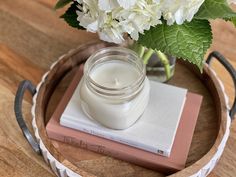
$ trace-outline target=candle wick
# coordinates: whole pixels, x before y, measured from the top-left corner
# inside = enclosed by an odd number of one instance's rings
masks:
[[[115,78],[115,85],[119,85],[119,82],[117,78]]]

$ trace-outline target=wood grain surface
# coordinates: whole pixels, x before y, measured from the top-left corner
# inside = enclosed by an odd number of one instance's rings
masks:
[[[73,166],[73,170],[82,170],[99,177],[103,177],[107,176],[112,177],[119,177],[123,176],[136,177],[149,177],[153,176],[158,177],[163,177],[164,173],[160,173],[136,166],[132,164],[109,157],[87,151],[67,144],[54,141],[50,141],[46,134],[45,125],[45,121],[49,120],[64,92],[73,76],[76,69],[81,62],[86,59],[96,50],[104,47],[105,43],[99,42],[81,46],[63,57],[50,71],[44,83],[40,87],[36,101],[36,122],[40,136],[49,152],[63,164],[66,160],[71,162],[70,168]],[[180,87],[187,88],[189,91],[203,95],[204,98],[198,118],[186,165],[188,167],[173,175],[177,177],[189,176],[203,167],[212,157],[218,147],[225,130],[226,113],[224,108],[226,107],[223,103],[223,98],[221,105],[219,99],[223,97],[219,84],[210,82],[212,81],[207,68],[205,68],[203,74],[193,72],[192,65],[188,64],[187,66],[180,62],[176,63],[176,72],[173,79],[169,83]],[[204,84],[199,78],[200,76],[204,81]],[[220,127],[220,132],[219,134],[219,122],[221,122]],[[218,87],[218,92],[214,89]],[[206,86],[210,86],[208,90]],[[43,108],[45,104],[47,107]]]
[[[42,75],[57,58],[71,49],[79,45],[97,38],[96,35],[81,31],[71,28],[60,19],[58,17],[63,13],[63,9],[55,12],[52,8],[56,0],[2,0],[0,3],[0,93],[0,108],[1,112],[0,121],[0,176],[8,177],[12,176],[23,177],[54,176],[49,167],[44,162],[42,158],[34,153],[29,145],[25,140],[16,122],[13,110],[13,104],[16,90],[18,85],[21,80],[27,79],[31,80],[34,84],[38,83]],[[213,31],[214,37],[212,46],[208,53],[213,50],[218,50],[231,61],[234,67],[236,67],[236,30],[230,23],[218,20],[212,22]],[[235,120],[232,124],[230,137],[222,157],[210,176],[215,177],[226,177],[230,176],[234,177],[236,174],[236,123]],[[234,96],[234,87],[231,78],[221,65],[214,61],[213,67],[224,82],[226,89],[232,103]],[[24,102],[24,114],[29,126],[31,122],[30,110],[31,104],[31,97],[28,93]]]

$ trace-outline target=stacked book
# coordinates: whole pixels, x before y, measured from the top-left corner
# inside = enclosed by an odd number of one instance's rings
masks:
[[[79,82],[82,76],[82,71],[78,70],[47,125],[46,128],[49,138],[68,143],[100,153],[139,165],[148,168],[168,173],[171,173],[183,169],[185,165],[190,147],[193,134],[201,104],[202,96],[189,92],[185,89],[151,81],[150,100],[145,112],[135,124],[129,128],[124,130],[114,130],[104,127],[94,120],[87,117],[83,112],[80,105],[80,101],[79,90],[80,86]]]

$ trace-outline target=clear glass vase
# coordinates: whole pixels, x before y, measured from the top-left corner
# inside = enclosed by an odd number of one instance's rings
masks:
[[[154,53],[149,60],[146,66],[146,71],[149,79],[152,80],[160,82],[167,82],[172,78],[174,74],[176,61],[176,57],[166,55],[169,62],[169,66],[170,72],[169,70],[170,74],[168,78],[166,68],[164,65],[164,64],[155,53]]]
[[[161,83],[167,82],[172,78],[174,74],[176,61],[176,57],[171,56],[163,54],[166,56],[166,57],[168,61],[164,61],[159,58],[157,54],[158,53],[154,51],[153,53],[146,64],[146,73],[149,79],[152,80],[159,82],[163,82]],[[134,51],[140,56],[140,45],[136,42],[129,38],[127,38],[123,44],[120,45],[123,47],[125,47],[130,49]],[[144,50],[141,59],[142,57],[144,61],[145,52],[146,54],[148,51],[148,49],[144,47],[143,48],[141,47]],[[160,53],[164,54],[161,52],[160,52]]]

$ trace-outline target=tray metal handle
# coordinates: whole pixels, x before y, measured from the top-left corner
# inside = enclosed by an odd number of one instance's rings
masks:
[[[206,61],[206,63],[210,65],[211,62],[213,58],[216,58],[225,68],[229,73],[231,75],[234,85],[235,93],[236,95],[236,70],[234,68],[227,60],[223,55],[216,51],[212,51],[214,52],[210,53]],[[230,110],[230,111],[229,115],[230,113],[231,120],[234,120],[234,116],[236,112],[236,96],[235,96],[233,104]]]
[[[34,139],[27,126],[24,120],[22,113],[22,107],[23,97],[26,90],[29,90],[32,95],[32,96],[36,93],[36,89],[34,85],[29,81],[27,80],[25,80],[20,83],[20,84],[17,91],[14,104],[14,108],[16,119],[25,137],[29,143],[32,147],[35,152],[40,155],[41,153],[41,151],[39,145],[35,139]]]

